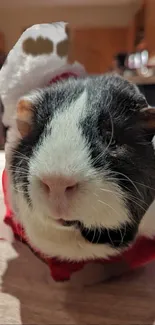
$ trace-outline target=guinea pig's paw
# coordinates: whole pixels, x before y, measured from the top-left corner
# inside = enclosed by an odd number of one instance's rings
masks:
[[[3,222],[0,222],[0,240],[6,240],[11,243],[13,243],[14,239],[14,237],[12,229]]]

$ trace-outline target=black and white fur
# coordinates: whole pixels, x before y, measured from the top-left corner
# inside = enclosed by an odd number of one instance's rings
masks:
[[[34,110],[31,132],[22,139],[16,128],[10,131],[6,153],[10,188],[10,201],[17,219],[24,227],[27,235],[32,245],[48,256],[56,256],[63,259],[76,260],[103,258],[115,255],[132,244],[138,232],[140,223],[146,211],[153,201],[155,194],[155,158],[152,143],[153,132],[145,128],[141,122],[141,111],[148,106],[147,102],[136,86],[131,84],[120,77],[111,75],[89,77],[78,79],[71,78],[41,90],[37,90],[24,97],[32,102]],[[77,192],[69,201],[69,207],[67,216],[62,214],[61,218],[66,220],[66,225],[59,225],[52,211],[45,192],[40,181],[43,174],[73,176],[79,184]]]

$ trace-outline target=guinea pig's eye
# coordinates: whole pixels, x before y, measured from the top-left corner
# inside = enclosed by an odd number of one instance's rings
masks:
[[[111,148],[115,149],[117,146],[117,142],[115,138],[114,139],[114,135],[113,137],[111,133],[107,133],[106,136],[106,145],[110,148]]]
[[[110,143],[109,144],[109,145],[115,147],[113,146],[117,146],[117,144],[116,139],[112,139]]]

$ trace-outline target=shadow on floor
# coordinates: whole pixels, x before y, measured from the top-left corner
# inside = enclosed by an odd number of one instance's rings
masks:
[[[139,270],[133,273],[106,283],[87,288],[70,288],[68,284],[57,283],[53,281],[49,273],[48,267],[41,261],[22,243],[16,242],[13,246],[19,255],[17,258],[9,261],[7,270],[3,276],[3,284],[2,286],[3,292],[17,298],[20,303],[20,309],[22,324],[39,324],[68,324],[83,324],[126,325],[139,324],[152,325],[155,318],[155,262],[144,269]]]

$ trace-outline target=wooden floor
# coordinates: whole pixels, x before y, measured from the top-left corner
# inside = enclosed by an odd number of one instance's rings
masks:
[[[83,324],[123,325],[139,325],[143,324],[148,325],[153,325],[155,321],[155,262],[142,269],[138,270],[125,276],[109,281],[103,284],[85,288],[78,287],[76,288],[70,287],[69,283],[59,284],[55,283],[51,278],[47,266],[37,259],[25,245],[17,241],[12,245],[4,241],[0,241],[0,276],[2,289],[0,293],[0,324],[39,324],[74,324],[78,325]],[[4,163],[4,156],[0,153],[0,167],[2,170]],[[2,195],[0,194],[1,211],[0,215],[2,219],[3,211],[3,206]]]

